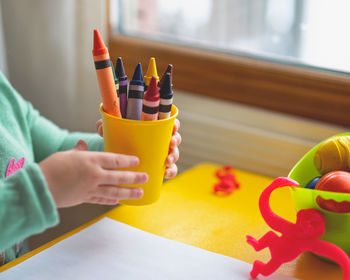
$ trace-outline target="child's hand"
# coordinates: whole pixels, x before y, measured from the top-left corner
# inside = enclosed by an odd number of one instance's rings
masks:
[[[170,144],[168,158],[167,156],[166,163],[165,178],[168,179],[172,178],[176,176],[178,170],[176,164],[175,165],[176,162],[179,158],[179,151],[178,147],[180,144],[182,140],[181,136],[178,131],[180,127],[180,121],[177,119],[175,119],[174,128],[173,127],[172,138]]]
[[[166,163],[166,168],[165,172],[164,177],[168,179],[175,177],[177,173],[177,167],[175,163],[179,158],[179,151],[178,146],[180,145],[182,138],[181,140],[181,136],[178,132],[179,127],[180,129],[180,121],[177,119],[175,119],[174,127],[170,144],[168,158],[167,156]],[[96,128],[100,136],[103,137],[102,120],[100,120],[102,119],[98,120],[96,124]]]
[[[87,145],[84,141],[80,140],[74,149],[55,153],[46,159],[39,163],[39,165],[44,175],[57,207],[67,207],[77,205],[85,202],[92,203],[110,205],[117,204],[120,199],[136,199],[142,197],[143,193],[142,188],[128,188],[115,185],[132,184],[141,184],[147,182],[149,176],[145,173],[126,171],[119,171],[115,169],[137,166],[139,162],[138,157],[111,153],[87,151]]]

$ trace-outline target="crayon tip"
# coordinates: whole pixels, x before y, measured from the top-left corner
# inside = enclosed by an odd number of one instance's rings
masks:
[[[145,84],[148,85],[149,85],[152,77],[155,77],[156,79],[156,83],[159,79],[159,77],[157,73],[155,58],[153,57],[151,57],[149,61],[149,63],[147,71],[145,77],[144,75]]]
[[[153,76],[150,81],[150,83],[146,92],[144,98],[149,101],[158,101],[160,97],[160,95],[157,86],[157,80],[155,76]]]
[[[168,98],[173,95],[171,79],[171,75],[170,73],[166,73],[166,75],[164,77],[162,86],[159,91],[162,98],[164,97],[168,97]]]
[[[158,87],[161,88],[163,84],[165,77],[167,73],[170,73],[171,78],[170,76],[171,79],[173,71],[173,66],[172,64],[168,64],[168,65],[161,78],[159,82],[158,83]]]
[[[93,40],[93,51],[92,51],[94,56],[102,55],[107,53],[107,49],[102,39],[98,30],[96,29],[94,29]]]
[[[116,72],[116,74],[118,78],[123,77],[125,77],[125,72],[122,59],[121,57],[118,57],[116,63],[116,68],[115,66]]]
[[[132,80],[136,81],[140,81],[144,80],[142,78],[142,70],[141,63],[138,63],[136,67],[133,75]]]

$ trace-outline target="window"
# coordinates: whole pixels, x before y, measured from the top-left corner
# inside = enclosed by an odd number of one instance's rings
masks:
[[[112,0],[109,5],[110,21],[110,50],[112,57],[122,56],[126,62],[127,71],[132,71],[138,60],[147,65],[149,56],[156,56],[159,72],[163,71],[168,63],[174,64],[174,84],[176,88],[241,103],[342,125],[350,125],[350,79],[348,73],[350,69],[350,39],[346,35],[346,27],[350,22],[346,14],[350,4],[345,0],[329,1],[267,0],[263,1],[223,0],[181,0],[177,1],[155,0]],[[323,20],[331,16],[332,20]]]

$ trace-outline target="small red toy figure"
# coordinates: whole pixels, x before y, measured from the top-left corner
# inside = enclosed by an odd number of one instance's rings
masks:
[[[308,209],[300,210],[297,214],[296,224],[287,221],[272,212],[269,203],[269,199],[272,191],[280,187],[293,186],[297,187],[300,184],[288,178],[280,177],[272,182],[262,193],[259,200],[259,207],[262,215],[266,223],[273,229],[281,233],[281,237],[272,231],[267,232],[263,237],[258,240],[247,234],[247,241],[257,252],[267,247],[269,248],[271,255],[271,260],[266,264],[260,261],[255,261],[250,276],[255,279],[259,274],[266,276],[271,274],[279,268],[282,264],[294,260],[300,254],[305,251],[310,251],[314,253],[330,259],[336,262],[343,268],[343,280],[350,280],[350,262],[346,253],[342,250],[333,244],[322,240],[316,239],[323,235],[325,231],[325,221],[322,213],[315,209]]]
[[[239,188],[239,184],[233,172],[234,170],[232,166],[227,165],[217,169],[215,174],[220,180],[219,182],[214,185],[214,193],[219,193],[219,192],[227,194],[230,194],[235,188]]]

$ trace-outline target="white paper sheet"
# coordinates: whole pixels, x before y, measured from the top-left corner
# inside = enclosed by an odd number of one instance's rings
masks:
[[[28,280],[83,279],[140,279],[144,280],[169,279],[183,279],[200,280],[204,279],[231,280],[248,280],[251,265],[235,259],[151,234],[107,218],[103,219],[74,235],[45,250],[14,267],[0,274],[0,279],[12,280],[24,279]],[[283,276],[275,273],[270,277],[259,277],[263,279],[277,279],[284,280],[293,278]]]

